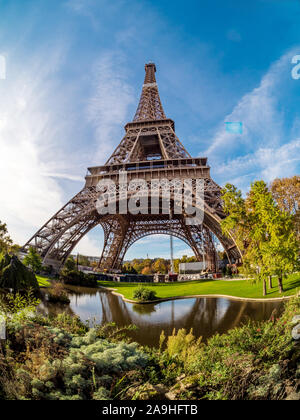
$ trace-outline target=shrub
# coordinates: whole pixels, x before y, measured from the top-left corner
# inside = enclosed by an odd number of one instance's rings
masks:
[[[97,287],[97,278],[92,274],[86,274],[80,271],[74,270],[69,271],[64,269],[63,269],[60,275],[60,279],[66,284],[78,286],[91,287]]]
[[[71,334],[78,335],[83,335],[88,332],[88,326],[81,321],[79,317],[79,316],[70,315],[65,313],[66,312],[63,312],[50,319],[42,317],[41,322],[50,326],[57,327],[60,329],[62,329]]]
[[[49,275],[55,274],[53,268],[53,266],[51,265],[43,265],[41,271],[41,273],[45,274],[43,275],[47,275],[51,276]]]
[[[180,361],[185,361],[190,354],[200,346],[201,341],[201,337],[197,340],[193,334],[193,330],[192,328],[188,334],[185,329],[179,329],[176,335],[175,327],[172,334],[172,335],[168,337],[167,342],[167,346],[166,351],[169,357],[177,357]]]
[[[72,271],[76,269],[76,263],[73,257],[69,257],[66,261],[63,269],[65,272]]]
[[[226,269],[226,274],[228,277],[232,277],[232,275],[233,275],[231,266],[228,265]]]
[[[81,272],[76,270],[68,271],[66,271],[63,269],[60,275],[60,279],[66,284],[73,285],[77,286],[81,284],[84,273]]]
[[[40,302],[36,297],[33,290],[30,290],[25,293],[21,294],[18,292],[14,294],[10,293],[0,295],[0,313],[4,316],[6,320],[12,322],[16,320],[24,320],[31,316],[35,312],[36,308]]]
[[[156,292],[150,289],[143,286],[139,286],[139,287],[135,289],[133,294],[133,298],[136,299],[140,301],[150,301],[156,299]]]
[[[64,303],[66,304],[70,303],[70,300],[65,292],[63,284],[58,282],[55,282],[49,290],[48,294],[48,298],[49,302],[57,303]]]
[[[82,286],[91,287],[96,287],[98,286],[97,279],[93,274],[85,274],[84,279],[83,279],[81,284]]]

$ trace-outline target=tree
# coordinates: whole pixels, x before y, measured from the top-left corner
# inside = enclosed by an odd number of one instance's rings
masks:
[[[125,262],[123,265],[122,269],[122,273],[133,274],[137,274],[137,272],[131,264],[130,262]]]
[[[167,273],[167,269],[166,262],[163,258],[160,258],[156,260],[152,266],[152,268],[155,272],[163,274],[165,274]]]
[[[150,266],[147,266],[143,268],[141,274],[146,275],[150,275],[152,274],[152,270]]]
[[[297,240],[294,230],[294,226],[292,216],[285,212],[279,210],[270,227],[270,236],[269,240],[265,246],[264,253],[264,257],[271,270],[272,274],[277,276],[278,282],[279,292],[282,293],[283,289],[282,279],[289,273],[293,271],[297,265],[299,249],[299,243]]]
[[[42,267],[42,259],[34,247],[29,247],[29,248],[28,252],[23,261],[23,264],[30,268],[35,272],[38,272]]]
[[[89,267],[91,264],[87,256],[82,255],[78,254],[77,258],[78,262],[79,265]]]
[[[179,273],[179,269],[180,259],[178,258],[173,260],[174,268],[175,273]]]
[[[69,256],[65,263],[62,271],[66,272],[64,273],[70,272],[77,269],[75,260],[74,259],[72,256]]]
[[[249,274],[252,274],[257,280],[261,280],[263,284],[263,294],[266,295],[266,278],[275,273],[278,277],[279,292],[283,292],[282,281],[282,277],[285,273],[293,270],[297,260],[297,252],[298,246],[293,229],[292,216],[281,210],[274,200],[264,181],[257,181],[251,184],[251,189],[246,199],[242,199],[242,194],[232,184],[227,184],[223,192],[224,208],[228,216],[221,224],[224,233],[233,235],[243,255],[244,270]]]
[[[180,260],[181,263],[185,263],[188,262],[188,259],[187,255],[183,255],[181,259]]]
[[[3,254],[10,252],[12,245],[13,247],[13,242],[8,233],[7,226],[4,222],[3,224],[0,220],[0,253],[4,253]]]
[[[289,178],[278,178],[273,181],[271,185],[271,191],[274,199],[280,208],[282,210],[287,212],[291,214],[295,214],[299,210],[300,196],[300,176],[299,175]]]
[[[143,268],[144,268],[143,263],[142,264],[143,260],[141,259],[134,259],[131,264],[136,272],[139,274],[141,273]]]
[[[273,181],[271,185],[271,191],[274,199],[278,205],[281,210],[286,212],[292,215],[294,223],[296,234],[298,241],[300,241],[300,176],[298,175],[288,178],[278,178]]]

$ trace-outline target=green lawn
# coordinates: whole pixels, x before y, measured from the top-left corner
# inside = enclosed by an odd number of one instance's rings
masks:
[[[205,280],[177,283],[161,283],[157,284],[149,283],[142,283],[146,286],[151,289],[156,291],[158,298],[167,298],[179,296],[200,295],[211,295],[215,294],[249,298],[272,298],[295,295],[296,293],[300,291],[300,273],[296,273],[291,275],[283,281],[284,293],[282,294],[278,293],[277,279],[273,277],[273,288],[267,291],[267,296],[263,297],[262,294],[262,283],[254,284],[249,280],[226,281],[224,280]],[[126,298],[133,300],[133,291],[141,283],[120,283],[104,281],[98,281],[99,285],[116,289],[117,292],[122,294]]]
[[[46,277],[41,275],[36,275],[37,280],[40,287],[50,287],[51,285],[49,278]]]

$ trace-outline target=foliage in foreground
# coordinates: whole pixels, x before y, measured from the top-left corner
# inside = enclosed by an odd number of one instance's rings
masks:
[[[114,337],[114,333],[120,334],[113,325],[108,332],[107,328],[91,329],[85,328],[77,318],[62,315],[49,322],[43,318],[29,319],[8,324],[8,343],[0,355],[0,369],[1,373],[0,386],[0,399],[71,400],[96,399],[108,399],[118,388],[118,384],[125,372],[145,367],[148,357],[143,351],[139,349],[137,344],[120,341]],[[102,337],[104,330],[109,334],[107,338]]]
[[[274,313],[269,321],[258,323],[250,322],[223,335],[215,335],[205,343],[194,337],[192,329],[189,333],[182,329],[167,338],[162,332],[159,349],[143,348],[125,339],[123,331],[117,330],[113,324],[90,329],[80,322],[78,318],[62,314],[57,317],[48,319],[39,316],[16,318],[13,323],[8,320],[8,339],[0,354],[0,399],[7,399],[166,399],[300,399],[300,348],[291,338],[291,318],[300,312],[299,298],[294,298],[287,303],[283,315],[279,317]]]

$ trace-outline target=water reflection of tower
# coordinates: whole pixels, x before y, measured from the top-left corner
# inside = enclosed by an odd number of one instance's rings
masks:
[[[171,307],[171,316],[172,328],[176,327],[175,326],[175,322],[174,309],[174,302],[175,304],[174,300],[172,300]]]

